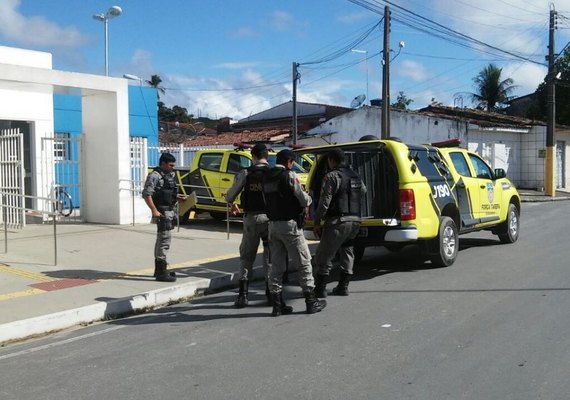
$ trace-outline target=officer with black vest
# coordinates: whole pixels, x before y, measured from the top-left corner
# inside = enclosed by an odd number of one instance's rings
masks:
[[[358,174],[344,164],[344,152],[340,149],[333,149],[327,155],[327,160],[329,171],[324,178],[314,219],[315,223],[314,232],[320,239],[315,258],[317,272],[315,280],[316,284],[316,293],[319,298],[327,297],[326,285],[332,266],[332,260],[336,253],[339,253],[341,270],[338,286],[333,289],[332,295],[348,296],[348,284],[353,273],[354,255],[353,243],[359,231],[361,218],[361,198],[366,192],[366,188]],[[324,223],[321,227],[322,220]]]
[[[171,153],[163,153],[159,160],[159,167],[156,167],[147,177],[142,194],[144,200],[151,211],[152,215],[152,221],[157,224],[157,235],[154,252],[155,262],[155,268],[154,275],[157,281],[170,282],[176,281],[175,272],[167,272],[167,255],[171,242],[171,230],[174,228],[176,220],[174,211],[174,207],[177,201],[182,201],[187,197],[179,193],[174,171],[176,159]]]
[[[277,154],[276,165],[265,174],[263,182],[263,191],[266,203],[269,220],[269,234],[272,263],[270,267],[271,291],[273,305],[272,316],[278,316],[292,313],[293,309],[285,304],[282,293],[282,278],[286,268],[286,262],[287,256],[297,268],[299,282],[304,294],[306,305],[306,313],[311,314],[321,311],[326,305],[326,301],[317,300],[314,290],[314,282],[311,265],[311,255],[306,241],[303,234],[304,212],[305,208],[311,204],[311,197],[303,191],[298,179],[291,169],[294,162],[295,154],[290,150],[286,149],[281,151]]]
[[[268,285],[269,258],[268,225],[269,220],[266,214],[265,205],[262,190],[262,180],[265,173],[269,168],[267,160],[268,154],[268,148],[263,144],[256,144],[251,151],[253,163],[250,167],[241,171],[235,178],[233,186],[227,192],[226,199],[231,207],[232,215],[240,212],[239,207],[233,203],[241,192],[241,205],[244,211],[242,240],[240,246],[240,268],[239,293],[235,303],[235,307],[242,308],[248,305],[248,282],[253,276],[253,266],[256,256],[260,239],[263,244],[263,270],[266,283],[266,295],[270,303],[270,295]]]

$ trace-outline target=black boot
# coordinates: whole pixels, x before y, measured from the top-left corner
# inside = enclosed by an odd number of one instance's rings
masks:
[[[327,297],[327,293],[326,288],[328,276],[324,275],[321,275],[317,274],[315,278],[315,294],[317,298],[325,298]]]
[[[168,272],[167,269],[167,265],[166,261],[162,260],[157,260],[156,271],[156,279],[157,281],[166,282],[175,282],[177,279],[174,272]]]
[[[346,274],[344,271],[341,271],[338,284],[332,291],[332,294],[338,296],[348,296],[349,294],[348,287],[351,275]]]
[[[326,304],[326,300],[318,300],[313,290],[304,293],[305,300],[306,304],[306,312],[307,314],[311,314],[319,312],[325,308],[327,303]]]
[[[248,304],[248,281],[246,280],[240,280],[239,283],[239,291],[238,296],[234,304],[237,308],[243,308],[247,306]]]
[[[289,306],[286,305],[283,299],[282,291],[278,293],[271,293],[273,306],[272,315],[272,316],[276,317],[278,316],[291,314],[293,312],[293,308]]]
[[[155,278],[159,275],[160,267],[160,266],[163,261],[161,260],[156,260],[155,258],[155,267],[153,277],[155,277]],[[175,272],[170,272],[168,273],[172,276],[175,276]]]

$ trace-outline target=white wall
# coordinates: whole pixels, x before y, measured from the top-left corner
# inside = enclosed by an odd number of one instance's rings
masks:
[[[49,53],[16,48],[0,46],[0,63],[34,67],[52,69],[52,55]]]
[[[365,106],[345,114],[341,115],[323,123],[307,132],[307,137],[301,138],[298,143],[313,145],[322,145],[330,143],[341,143],[357,141],[364,135],[374,135],[380,138],[381,126],[381,108]],[[401,138],[404,142],[417,144],[434,142],[458,138],[465,142],[467,135],[467,123],[448,119],[428,116],[410,112],[391,110],[390,114],[391,136]]]
[[[40,156],[41,137],[53,133],[53,89],[77,88],[81,92],[83,108],[82,112],[85,137],[83,149],[83,191],[82,196],[84,208],[80,211],[87,222],[118,224],[132,223],[132,198],[129,190],[119,190],[120,185],[129,188],[130,172],[129,126],[128,111],[128,80],[101,76],[51,70],[51,54],[0,47],[0,119],[32,121],[34,126],[33,139],[36,156]],[[143,200],[139,198],[135,200],[135,208],[140,209]],[[38,195],[43,193],[38,180],[36,191]],[[139,218],[139,222],[148,222],[148,214],[143,218]]]
[[[539,158],[539,150],[545,149],[546,126],[535,126],[531,128],[485,128],[450,118],[438,117],[410,112],[391,110],[390,114],[391,124],[391,136],[399,137],[403,142],[418,144],[435,142],[455,138],[461,139],[462,145],[479,154],[494,168],[504,168],[509,177],[518,188],[544,188],[544,158]],[[371,134],[380,137],[381,115],[381,107],[362,107],[351,112],[331,119],[307,132],[307,137],[300,138],[299,143],[310,145],[320,145],[358,141],[360,137]],[[565,135],[568,139],[566,147],[570,148],[570,130]],[[568,155],[566,161],[566,172],[570,163]],[[561,135],[557,133],[557,140],[563,140]]]

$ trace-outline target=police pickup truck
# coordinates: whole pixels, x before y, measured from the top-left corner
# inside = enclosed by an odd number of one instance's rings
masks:
[[[317,160],[311,169],[307,182],[308,190],[316,205],[327,166],[325,153],[338,146],[344,150],[347,164],[360,175],[368,189],[361,206],[363,216],[360,234],[355,243],[355,256],[358,261],[368,246],[384,246],[392,250],[400,250],[405,244],[418,243],[423,252],[435,266],[450,266],[456,261],[459,245],[459,234],[482,230],[487,230],[497,235],[501,243],[513,243],[518,239],[520,226],[520,196],[503,169],[492,169],[479,155],[459,147],[459,142],[455,140],[429,145],[415,145],[405,144],[397,140],[365,140],[346,144],[301,149],[296,152],[307,152],[317,155]],[[313,207],[309,212],[306,227],[307,236],[311,236]]]
[[[189,199],[190,205],[180,204],[180,221],[183,223],[187,221],[191,212],[209,212],[212,217],[220,220],[226,218],[227,210],[226,193],[232,185],[235,177],[242,169],[247,168],[252,164],[252,158],[248,146],[240,144],[233,149],[206,149],[197,151],[189,169],[177,169],[175,174],[184,194],[190,195]],[[293,167],[303,185],[306,181],[307,171],[297,161]],[[270,166],[275,165],[276,157],[276,152],[270,149],[268,160]],[[239,196],[235,203],[239,205]],[[307,157],[299,158],[306,161]]]

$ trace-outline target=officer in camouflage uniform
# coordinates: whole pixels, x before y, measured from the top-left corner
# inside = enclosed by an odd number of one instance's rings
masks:
[[[228,191],[226,198],[232,209],[232,214],[240,213],[239,207],[233,203],[241,192],[241,204],[244,210],[242,240],[240,246],[240,268],[239,291],[235,304],[239,309],[248,305],[248,282],[253,276],[253,264],[256,257],[260,239],[263,244],[263,270],[266,283],[266,294],[269,303],[271,299],[268,284],[269,259],[268,224],[269,220],[266,214],[262,188],[262,178],[269,167],[267,162],[268,150],[264,144],[256,144],[251,151],[253,165],[237,174],[233,185]]]
[[[311,197],[303,191],[295,174],[291,169],[294,162],[295,154],[289,149],[278,152],[276,166],[266,173],[263,180],[263,189],[269,220],[269,234],[272,263],[270,267],[271,291],[273,305],[272,316],[278,316],[292,313],[293,309],[285,304],[282,294],[282,278],[286,268],[286,258],[288,257],[297,268],[300,284],[306,301],[306,313],[311,314],[321,311],[326,305],[326,301],[320,301],[316,298],[314,290],[314,282],[311,265],[311,255],[306,241],[303,234],[302,225],[304,221],[304,209],[311,204]]]
[[[186,196],[178,193],[178,187],[175,177],[174,169],[176,160],[175,157],[168,153],[163,153],[160,158],[158,166],[147,177],[142,194],[144,200],[151,211],[152,215],[152,221],[157,224],[157,236],[154,250],[155,264],[155,268],[154,275],[157,281],[170,282],[176,281],[175,272],[167,272],[167,254],[170,248],[171,240],[171,230],[174,228],[176,221],[174,210],[175,202],[184,200]]]
[[[315,258],[317,271],[315,280],[317,297],[322,298],[327,297],[326,285],[332,265],[332,259],[338,251],[340,258],[340,278],[337,286],[333,289],[332,294],[342,296],[348,296],[348,284],[353,273],[354,257],[354,241],[359,232],[361,217],[361,198],[366,192],[366,188],[360,177],[352,170],[344,164],[344,152],[340,149],[333,149],[327,155],[327,160],[329,171],[324,178],[315,215],[315,221],[314,232],[320,239]],[[323,220],[325,225],[320,226]]]

